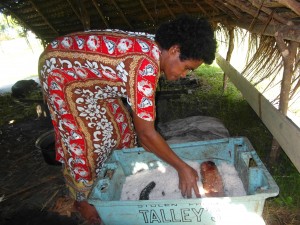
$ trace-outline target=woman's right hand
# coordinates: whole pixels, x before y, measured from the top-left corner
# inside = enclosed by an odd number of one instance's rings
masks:
[[[181,191],[183,197],[191,198],[192,196],[192,191],[194,191],[196,197],[199,198],[201,197],[197,183],[199,181],[199,177],[197,171],[188,165],[186,163],[185,165],[181,167],[178,169],[177,170],[179,178],[179,188]]]
[[[141,144],[146,150],[151,152],[167,163],[172,166],[177,170],[179,178],[179,187],[183,196],[190,198],[192,197],[192,191],[194,191],[196,197],[200,197],[199,190],[197,184],[198,179],[199,181],[198,173],[193,168],[186,164],[183,160],[179,158],[162,137],[159,133],[155,130],[154,121],[147,121],[140,118],[133,112],[133,120],[136,132],[138,136],[139,140]]]

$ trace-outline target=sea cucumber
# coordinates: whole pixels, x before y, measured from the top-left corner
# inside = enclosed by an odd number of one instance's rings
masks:
[[[205,196],[208,197],[224,197],[224,187],[221,175],[220,174],[217,167],[214,162],[210,161],[206,161],[202,163],[200,167],[200,171],[202,178],[203,187],[205,192]]]
[[[156,185],[157,184],[153,181],[151,182],[141,191],[140,195],[139,200],[149,200],[149,195],[152,190],[153,190]]]

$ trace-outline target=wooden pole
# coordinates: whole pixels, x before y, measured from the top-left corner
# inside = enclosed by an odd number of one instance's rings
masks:
[[[290,92],[292,83],[294,61],[296,60],[297,49],[300,43],[292,41],[288,44],[284,41],[283,36],[283,31],[279,31],[275,33],[275,37],[277,45],[281,53],[283,61],[284,67],[283,75],[281,83],[281,87],[279,103],[279,110],[282,114],[286,116],[287,115],[290,96]],[[278,160],[279,156],[280,156],[281,148],[278,142],[275,138],[273,138],[272,145],[269,157],[270,159],[269,160],[270,166],[275,165],[275,164]]]

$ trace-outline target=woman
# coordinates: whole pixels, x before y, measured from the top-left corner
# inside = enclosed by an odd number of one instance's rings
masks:
[[[205,19],[197,19],[185,16],[159,26],[154,41],[153,36],[143,33],[136,33],[113,30],[81,32],[59,37],[48,46],[40,58],[39,64],[40,78],[43,89],[51,114],[56,136],[56,142],[57,160],[63,163],[63,173],[71,196],[75,201],[75,206],[84,218],[91,222],[100,222],[100,219],[94,207],[88,204],[87,199],[103,163],[113,149],[131,148],[136,146],[136,135],[141,146],[147,150],[155,154],[175,168],[178,172],[180,188],[183,196],[191,197],[193,190],[196,196],[200,197],[197,185],[198,176],[196,171],[189,166],[175,154],[154,127],[155,115],[155,92],[160,73],[164,74],[167,80],[176,80],[185,76],[188,72],[197,68],[203,63],[211,64],[214,59],[216,47],[213,30]],[[121,98],[126,98],[128,103],[132,110],[132,118],[123,104]]]

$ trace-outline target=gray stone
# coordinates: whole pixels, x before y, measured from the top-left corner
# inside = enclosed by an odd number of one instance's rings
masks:
[[[222,122],[218,119],[213,117],[201,116],[193,116],[182,119],[179,119],[168,122],[162,123],[158,123],[157,127],[158,131],[165,139],[169,144],[187,142],[208,140],[224,138],[230,137],[229,132]]]

